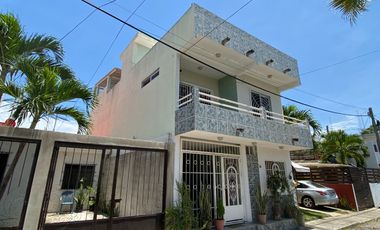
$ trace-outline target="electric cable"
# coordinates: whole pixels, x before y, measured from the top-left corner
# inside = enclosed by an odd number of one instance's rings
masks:
[[[355,117],[368,116],[367,114],[363,115],[352,114],[348,113],[344,113],[323,108],[319,107],[299,101],[270,91],[264,88],[257,86],[237,77],[230,74],[198,59],[194,57],[163,41],[133,25],[108,12],[89,2],[85,0],[80,0],[83,2],[109,16],[135,30],[147,36],[168,47],[183,55],[200,63],[210,68],[219,72],[235,79],[246,84],[257,88],[261,90],[271,94],[285,99],[293,102],[299,104],[318,110],[334,114],[349,116]]]

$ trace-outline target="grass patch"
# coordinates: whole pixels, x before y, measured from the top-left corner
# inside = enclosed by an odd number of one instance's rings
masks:
[[[329,217],[329,215],[321,213],[308,210],[306,210],[302,209],[302,212],[304,217],[304,221],[306,222],[324,218]]]

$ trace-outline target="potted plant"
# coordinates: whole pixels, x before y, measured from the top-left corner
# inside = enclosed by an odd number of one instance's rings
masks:
[[[177,188],[179,196],[178,201],[174,205],[170,207],[165,210],[165,229],[170,230],[180,229],[187,230],[191,230],[196,223],[196,219],[194,216],[192,208],[193,208],[193,203],[191,200],[189,191],[186,184],[181,183],[177,182]]]
[[[267,215],[266,217],[267,211],[267,207],[269,199],[267,192],[263,192],[265,193],[263,195],[258,187],[255,192],[255,208],[257,221],[261,224],[266,224],[267,220]]]
[[[282,212],[281,208],[280,195],[287,189],[289,185],[286,178],[283,176],[277,171],[275,171],[272,175],[268,177],[267,182],[267,186],[271,193],[273,201],[273,216],[274,220],[280,220],[281,218],[281,212]]]
[[[87,198],[87,194],[83,186],[83,184],[84,182],[82,178],[80,181],[80,185],[79,189],[76,193],[74,198],[76,203],[75,210],[77,212],[82,212],[83,210],[84,203],[86,202]]]
[[[224,218],[225,210],[224,206],[223,201],[220,197],[217,201],[217,206],[216,215],[217,213],[216,217],[215,222],[214,220],[216,230],[223,230],[224,228]]]
[[[88,198],[88,207],[89,211],[94,211],[95,207],[95,202],[96,204],[95,199],[96,201],[95,192],[95,191],[93,187],[89,186],[87,186]]]
[[[205,189],[202,189],[200,193],[200,200],[199,204],[200,208],[200,217],[199,215],[200,228],[203,230],[207,230],[211,229],[212,220],[211,209],[210,195],[209,191]]]

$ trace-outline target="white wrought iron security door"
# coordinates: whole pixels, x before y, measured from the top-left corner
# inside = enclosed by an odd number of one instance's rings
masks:
[[[244,213],[244,208],[242,203],[241,180],[240,175],[239,158],[235,158],[223,157],[222,162],[223,179],[222,177],[224,191],[223,192],[224,201],[225,207],[225,220],[228,224],[228,222],[239,221],[243,219]]]

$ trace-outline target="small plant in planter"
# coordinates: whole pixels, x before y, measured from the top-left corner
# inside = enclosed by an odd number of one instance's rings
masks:
[[[212,214],[210,198],[210,194],[208,190],[206,189],[202,189],[200,193],[200,200],[199,204],[200,208],[200,212],[199,221],[201,226],[199,227],[203,230],[207,230],[211,229],[212,219]]]
[[[269,199],[267,192],[263,192],[265,193],[263,195],[258,187],[255,192],[255,208],[257,221],[261,224],[266,224],[267,220],[267,207]]]
[[[281,172],[275,171],[267,180],[267,186],[268,188],[271,192],[273,200],[273,214],[274,220],[280,220],[281,218],[281,212],[282,214],[281,206],[280,195],[286,190],[288,190],[289,185],[286,178],[279,173]]]
[[[87,199],[88,195],[86,191],[85,190],[83,185],[84,181],[82,178],[80,181],[80,185],[79,189],[76,193],[75,197],[74,198],[76,203],[75,210],[77,212],[81,212],[83,211],[83,207]]]
[[[223,230],[224,228],[224,218],[225,210],[224,206],[223,201],[220,197],[217,201],[217,208],[216,213],[217,213],[215,221],[215,226],[216,230]]]

